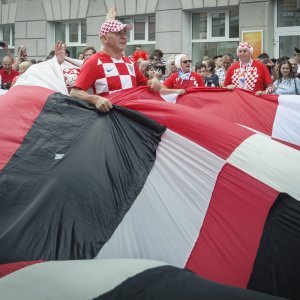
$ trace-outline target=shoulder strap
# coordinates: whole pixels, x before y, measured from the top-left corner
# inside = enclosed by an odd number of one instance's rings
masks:
[[[299,94],[297,88],[296,79],[294,76],[294,82],[296,95],[298,95]]]

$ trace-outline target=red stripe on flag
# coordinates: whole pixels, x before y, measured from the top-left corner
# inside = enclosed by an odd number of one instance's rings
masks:
[[[136,95],[134,100],[128,99],[123,101],[119,100],[118,104],[124,107],[138,111],[146,115],[175,132],[196,143],[222,158],[227,159],[231,154],[243,141],[254,133],[247,129],[222,119],[211,114],[207,114],[197,109],[165,102],[152,100],[136,100]],[[150,93],[144,89],[140,89],[141,99],[145,98],[144,93]]]
[[[191,92],[186,94],[181,97],[178,97],[177,104],[181,104],[187,106],[196,108],[207,114],[212,114],[222,118],[254,129],[267,135],[272,136],[272,130],[278,106],[278,95],[268,95],[261,97],[257,97],[251,92],[238,89],[231,91],[224,89],[210,88],[197,93],[198,89],[192,89]]]
[[[186,265],[186,267],[203,276],[208,279],[221,283],[239,287],[246,288],[250,277],[266,219],[270,209],[278,195],[277,191],[264,184],[227,163],[223,168],[218,177],[211,201],[201,229],[200,234]]]
[[[43,260],[38,260],[34,261],[30,261],[11,263],[5,264],[1,264],[0,267],[0,278],[5,276],[9,274],[24,268],[31,265],[39,263],[44,262]]]
[[[32,86],[17,86],[12,88],[4,95],[0,97],[0,139],[1,143],[0,148],[0,171],[2,170],[22,143],[25,136],[40,113],[43,108],[48,96],[54,93],[53,91],[45,88]]]

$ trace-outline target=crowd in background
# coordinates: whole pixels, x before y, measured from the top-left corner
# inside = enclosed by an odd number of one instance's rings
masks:
[[[202,61],[194,62],[189,59],[187,55],[179,54],[185,59],[176,63],[176,59],[180,55],[172,55],[165,61],[164,54],[159,48],[150,53],[141,49],[141,47],[137,47],[135,51],[129,57],[133,62],[137,64],[140,70],[145,77],[150,79],[154,77],[159,79],[163,88],[175,88],[181,94],[185,92],[184,86],[170,83],[176,79],[169,79],[176,74],[175,77],[185,79],[186,74],[193,75],[194,86],[217,87],[226,87],[231,85],[225,83],[225,79],[231,66],[235,63],[239,63],[239,57],[230,53],[226,53],[211,57],[207,56],[203,57]],[[260,94],[266,93],[285,94],[300,94],[300,50],[295,47],[295,53],[290,57],[281,57],[277,59],[271,59],[267,53],[262,53],[255,59],[266,67],[272,79],[272,85],[267,85],[265,89],[260,91]],[[32,65],[43,61],[30,58],[24,45],[18,48],[16,57],[11,56],[6,43],[2,43],[5,55],[2,59],[0,73],[1,89],[8,89],[14,84],[19,76],[23,73]],[[88,46],[81,52],[77,58],[84,61],[97,52],[93,46]],[[53,49],[45,59],[46,60],[51,59],[56,55]],[[65,48],[65,55],[70,56],[69,51]],[[248,88],[239,85],[235,87]]]

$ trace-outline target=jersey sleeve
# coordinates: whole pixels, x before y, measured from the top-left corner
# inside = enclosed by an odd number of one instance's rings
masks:
[[[101,77],[97,78],[97,73],[95,70],[97,66],[97,60],[91,58],[87,60],[86,60],[83,65],[79,74],[75,82],[74,87],[78,88],[85,91],[94,86],[96,80],[100,78]]]

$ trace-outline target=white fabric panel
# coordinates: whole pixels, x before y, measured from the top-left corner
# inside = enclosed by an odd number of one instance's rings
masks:
[[[97,258],[144,258],[164,261],[175,266],[184,267],[198,237],[211,197],[217,177],[225,161],[207,150],[179,135],[167,129],[158,148],[156,161],[148,177],[143,189],[130,209],[112,236],[99,252]]]
[[[6,94],[8,91],[9,90],[0,89],[0,96]]]
[[[161,99],[162,97],[166,102],[175,103],[176,103],[177,99],[177,97],[180,95],[176,92],[164,91],[163,88],[160,92]]]
[[[272,135],[273,138],[277,138],[300,146],[300,120],[299,116],[300,108],[300,95],[280,95],[278,99],[279,104],[277,110],[273,126]]]
[[[35,86],[39,86],[47,88],[63,94],[68,95],[68,93],[63,74],[60,64],[58,62],[56,57],[49,60],[30,66],[31,67],[16,80],[15,86],[20,85]]]
[[[238,147],[235,150],[227,160],[231,164],[242,170],[246,173],[266,184],[278,191],[287,193],[298,200],[300,200],[300,151],[294,149],[283,144],[258,134],[254,134],[248,138]]]
[[[55,261],[40,263],[32,265],[10,274],[0,279],[0,291],[1,299],[12,300],[73,300],[90,300],[114,288],[128,278],[147,269],[153,268],[164,265],[165,263],[147,260],[131,260],[93,260]]]

